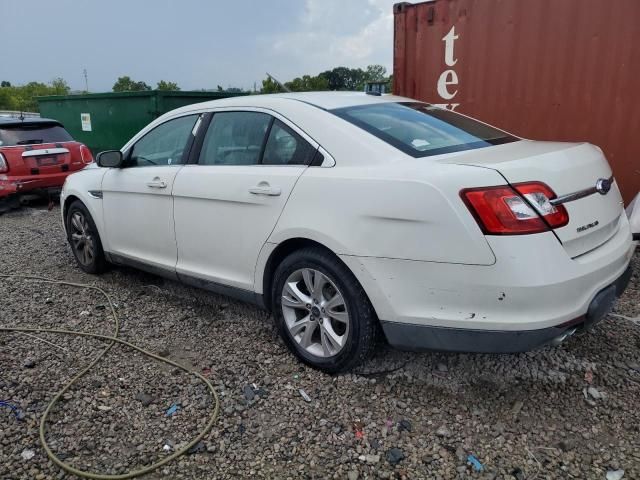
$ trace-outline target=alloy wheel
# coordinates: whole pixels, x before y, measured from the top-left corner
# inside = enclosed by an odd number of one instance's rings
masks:
[[[95,255],[95,250],[94,239],[88,222],[85,216],[82,212],[77,211],[72,214],[70,223],[71,231],[71,244],[77,259],[85,266],[89,265],[93,262]]]
[[[281,299],[282,309],[285,323],[293,339],[305,350],[312,355],[325,358],[337,355],[344,347],[348,338],[350,323],[345,298],[333,282],[325,275],[319,271],[311,268],[302,268],[291,273],[284,284]]]

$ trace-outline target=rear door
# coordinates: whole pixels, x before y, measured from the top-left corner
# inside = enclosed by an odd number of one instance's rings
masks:
[[[175,227],[178,250],[177,273],[186,280],[196,279],[253,291],[253,275],[259,252],[272,231],[296,182],[316,153],[317,146],[283,120],[258,110],[248,111],[222,111],[214,113],[205,135],[195,164],[185,166],[179,173],[174,184]]]
[[[175,271],[177,252],[173,219],[173,199],[171,195],[175,177],[182,166],[192,142],[198,115],[188,115],[169,120],[152,129],[136,142],[125,154],[126,159],[123,168],[111,169],[104,175],[102,185],[103,211],[108,251],[122,257],[130,262],[140,262],[148,267],[155,267],[167,271]]]

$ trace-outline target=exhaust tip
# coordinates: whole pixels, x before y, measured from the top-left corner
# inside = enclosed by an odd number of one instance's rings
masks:
[[[551,341],[551,345],[556,346],[560,345],[562,343],[570,337],[574,335],[576,331],[576,327],[571,329],[567,330],[557,337],[555,338]]]

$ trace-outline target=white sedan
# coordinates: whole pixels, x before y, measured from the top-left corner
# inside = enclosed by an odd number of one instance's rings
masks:
[[[522,139],[468,117],[406,98],[345,92],[322,92],[238,97],[179,108],[155,120],[118,151],[103,152],[96,158],[100,168],[86,169],[69,177],[62,193],[63,219],[68,239],[80,267],[91,274],[103,271],[107,264],[128,265],[257,304],[271,311],[284,341],[304,362],[330,373],[354,367],[372,351],[380,329],[390,344],[401,349],[429,349],[475,352],[519,352],[558,342],[602,319],[625,287],[631,274],[629,266],[634,247],[620,192],[600,148],[586,143],[539,142]]]

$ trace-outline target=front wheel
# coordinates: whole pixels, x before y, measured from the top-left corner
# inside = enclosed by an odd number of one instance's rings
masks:
[[[67,237],[75,258],[80,268],[87,273],[96,274],[103,272],[105,270],[106,262],[100,238],[94,222],[88,210],[84,204],[79,201],[75,201],[71,205],[68,210],[66,217]]]
[[[289,349],[304,362],[316,368],[332,373],[351,369],[365,360],[375,345],[378,324],[374,311],[364,291],[351,271],[334,254],[319,248],[306,248],[293,253],[277,267],[274,277],[273,299],[274,315],[279,332]]]

